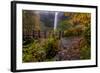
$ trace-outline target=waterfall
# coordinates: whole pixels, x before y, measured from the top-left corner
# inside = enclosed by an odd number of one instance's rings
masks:
[[[57,20],[58,12],[55,12],[54,24],[54,32],[56,30],[57,26]]]

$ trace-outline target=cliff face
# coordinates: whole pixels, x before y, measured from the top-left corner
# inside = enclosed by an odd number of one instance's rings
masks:
[[[23,10],[22,15],[23,13],[23,19],[22,17],[23,21],[23,31],[24,39],[26,36],[30,38],[32,37],[33,30],[36,31],[40,30],[40,17],[38,13],[36,12],[31,11],[27,10]]]

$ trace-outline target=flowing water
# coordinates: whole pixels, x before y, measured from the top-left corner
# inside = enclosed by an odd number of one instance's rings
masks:
[[[54,24],[54,30],[56,30],[57,26],[57,20],[58,12],[55,12]]]

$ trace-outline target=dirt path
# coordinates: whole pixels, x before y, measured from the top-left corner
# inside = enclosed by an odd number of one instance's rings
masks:
[[[79,60],[80,58],[80,42],[84,39],[81,37],[70,37],[68,38],[62,38],[59,42],[59,46],[60,50],[59,51],[55,57],[55,59],[59,61],[60,60]]]

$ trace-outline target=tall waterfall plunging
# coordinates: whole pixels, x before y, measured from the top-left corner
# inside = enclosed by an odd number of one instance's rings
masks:
[[[54,24],[54,32],[56,30],[57,26],[57,20],[58,12],[55,12]]]

